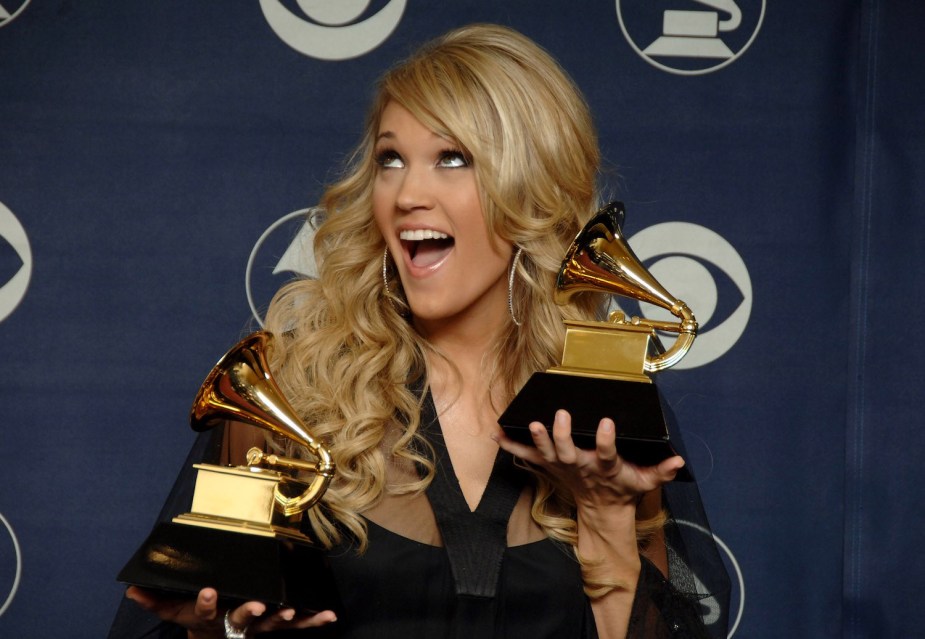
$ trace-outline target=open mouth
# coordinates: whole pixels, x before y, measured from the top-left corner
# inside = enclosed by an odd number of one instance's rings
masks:
[[[451,251],[455,243],[454,238],[444,233],[430,229],[402,230],[399,236],[403,248],[407,253],[411,262],[415,267],[424,268],[437,264]]]

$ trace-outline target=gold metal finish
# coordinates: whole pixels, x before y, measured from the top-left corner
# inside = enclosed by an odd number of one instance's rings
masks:
[[[175,517],[173,522],[216,529],[228,530],[263,536],[282,537],[309,542],[308,538],[297,529],[301,513],[297,516],[287,516],[276,506],[275,493],[279,490],[286,492],[302,491],[307,487],[305,483],[275,471],[254,467],[226,467],[207,464],[196,464],[197,476],[191,512]]]
[[[607,322],[566,322],[566,339],[561,366],[550,370],[554,372],[649,381],[645,374],[666,369],[680,361],[690,348],[696,336],[698,326],[693,314],[684,302],[672,296],[641,263],[623,237],[621,228],[625,213],[620,202],[613,202],[602,209],[590,220],[571,245],[562,264],[557,280],[555,298],[556,304],[566,304],[573,295],[580,291],[608,292],[656,305],[668,310],[681,321],[674,323],[636,317],[626,318],[622,312],[613,312]],[[648,354],[648,344],[655,331],[679,333],[676,341],[663,353],[653,356]]]
[[[196,464],[197,476],[192,512],[175,518],[174,522],[262,535],[287,537],[308,541],[298,530],[302,514],[320,500],[334,475],[335,467],[331,454],[305,427],[272,378],[265,356],[272,336],[265,332],[257,332],[242,340],[220,360],[206,378],[194,401],[190,417],[191,426],[198,431],[203,431],[230,420],[246,423],[277,433],[306,447],[318,459],[307,461],[266,454],[256,447],[247,452],[247,466],[231,467]],[[258,467],[262,464],[291,471],[311,472],[312,480],[304,481],[288,473]]]
[[[648,383],[652,380],[646,375],[644,365],[649,345],[651,330],[645,327],[629,325],[617,326],[608,322],[583,322],[566,320],[566,336],[561,365],[547,370],[547,372],[609,378]]]

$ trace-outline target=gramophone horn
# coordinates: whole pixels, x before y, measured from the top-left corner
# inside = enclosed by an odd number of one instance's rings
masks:
[[[580,291],[608,292],[653,304],[668,310],[681,320],[677,324],[636,317],[624,321],[621,313],[614,314],[610,319],[616,323],[626,323],[679,334],[674,344],[660,355],[646,358],[645,367],[646,372],[655,372],[672,366],[684,356],[692,344],[697,332],[697,323],[692,312],[684,302],[671,295],[640,262],[624,238],[621,229],[625,214],[623,206],[620,202],[612,202],[600,210],[588,223],[572,243],[560,269],[557,279],[555,298],[556,304],[566,304],[574,294]]]
[[[320,499],[334,474],[335,468],[330,452],[307,430],[272,378],[267,364],[266,353],[271,337],[269,333],[261,331],[249,336],[232,348],[212,369],[198,392],[191,409],[190,422],[194,430],[203,431],[213,427],[228,419],[246,423],[272,431],[305,446],[318,460],[313,466],[316,474],[303,493],[290,497],[281,494],[278,486],[274,494],[275,503],[287,516],[304,511]],[[304,462],[287,465],[305,467]]]

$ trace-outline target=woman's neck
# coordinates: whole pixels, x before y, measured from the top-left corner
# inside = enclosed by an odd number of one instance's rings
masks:
[[[492,404],[491,378],[497,363],[497,347],[500,331],[479,329],[464,330],[457,326],[450,330],[441,330],[424,334],[433,349],[426,355],[429,382],[437,404],[446,405],[461,400],[468,402]]]

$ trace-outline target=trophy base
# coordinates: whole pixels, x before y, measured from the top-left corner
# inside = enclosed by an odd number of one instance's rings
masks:
[[[270,606],[290,607],[302,612],[340,609],[334,581],[323,550],[282,537],[263,536],[175,523],[161,523],[156,526],[145,542],[117,576],[118,581],[148,589],[194,597],[204,587],[214,587],[225,602],[262,601]]]
[[[559,408],[568,411],[572,418],[572,436],[577,447],[592,450],[596,445],[596,433],[600,419],[610,417],[616,424],[618,453],[624,460],[640,466],[650,466],[676,454],[671,444],[659,393],[654,383],[545,372],[540,372],[533,375],[498,420],[508,437],[516,441],[533,444],[528,425],[535,421],[542,422],[550,433],[555,413]]]

